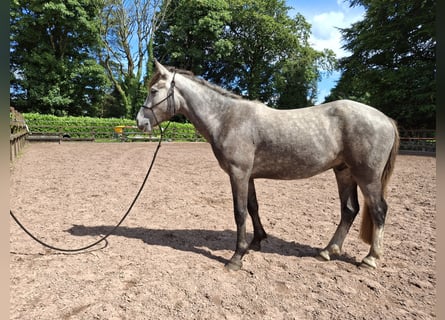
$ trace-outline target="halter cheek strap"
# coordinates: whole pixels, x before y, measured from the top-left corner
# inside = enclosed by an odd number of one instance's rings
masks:
[[[153,108],[167,100],[168,110],[174,109],[173,110],[173,115],[176,114],[176,110],[174,97],[175,85],[175,81],[176,69],[173,74],[173,76],[172,81],[171,81],[169,90],[166,97],[154,105],[150,107],[143,105],[142,104],[142,108],[146,109],[151,110],[151,111],[156,122],[156,126],[159,126],[160,122],[158,121],[154,111]]]

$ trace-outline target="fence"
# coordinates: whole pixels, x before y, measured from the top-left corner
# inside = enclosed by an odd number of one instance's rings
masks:
[[[25,144],[26,140],[33,141],[74,141],[95,141],[99,140],[112,141],[157,141],[160,137],[160,132],[158,128],[149,133],[144,133],[140,131],[134,126],[118,126],[114,127],[104,126],[69,126],[65,125],[56,127],[47,125],[36,125],[29,123],[30,130],[29,132],[22,115],[12,108],[10,108],[10,126],[11,130],[10,141],[10,157],[11,161],[16,157]],[[400,130],[400,153],[409,154],[435,155],[436,151],[436,137],[435,130]],[[165,133],[165,139],[169,141],[206,141],[194,127],[185,128],[172,123],[169,128]]]
[[[26,143],[26,138],[28,134],[28,130],[22,115],[14,109],[15,108],[10,107],[10,161],[13,161],[17,157],[19,153]]]
[[[407,154],[412,154],[435,155],[436,153],[436,137],[435,130],[400,130],[400,153]]]

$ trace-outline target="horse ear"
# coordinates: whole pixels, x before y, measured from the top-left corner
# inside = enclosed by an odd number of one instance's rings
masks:
[[[161,64],[155,59],[155,64],[156,70],[162,75],[160,76],[165,76],[169,75],[169,71]]]

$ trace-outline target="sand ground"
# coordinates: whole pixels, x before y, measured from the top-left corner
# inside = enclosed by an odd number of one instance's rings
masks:
[[[385,232],[385,255],[376,270],[357,267],[370,248],[358,239],[359,216],[344,243],[344,254],[332,261],[323,262],[316,259],[317,252],[327,244],[339,220],[339,203],[334,173],[329,171],[309,179],[290,181],[258,180],[256,186],[263,224],[269,236],[260,252],[252,252],[245,256],[242,271],[228,272],[223,267],[234,251],[236,237],[229,178],[219,167],[207,143],[164,143],[149,180],[128,218],[105,245],[80,254],[65,254],[46,249],[32,240],[10,218],[10,319],[277,319],[436,319],[436,158],[399,155],[394,174],[388,189],[389,210]],[[27,227],[44,240],[56,246],[74,248],[89,244],[114,226],[125,212],[141,184],[156,145],[152,143],[63,143],[30,143],[11,167],[10,186],[10,207]]]

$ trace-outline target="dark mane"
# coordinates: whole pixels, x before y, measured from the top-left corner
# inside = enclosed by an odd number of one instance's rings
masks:
[[[196,77],[191,71],[180,69],[174,68],[176,67],[166,66],[167,69],[171,72],[175,72],[184,76],[191,80],[208,88],[224,96],[229,97],[233,99],[242,99],[242,97],[211,83],[201,78]],[[150,87],[159,80],[160,76],[160,72],[156,72],[152,77],[149,82],[149,87]]]

